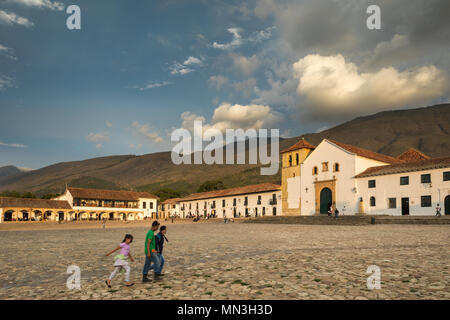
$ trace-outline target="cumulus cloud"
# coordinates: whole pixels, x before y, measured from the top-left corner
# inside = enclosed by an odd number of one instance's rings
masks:
[[[257,82],[255,78],[250,78],[245,80],[238,82],[233,83],[232,86],[236,91],[241,92],[244,96],[248,98],[249,97],[256,91],[257,86]]]
[[[245,75],[248,76],[256,71],[260,65],[260,63],[259,58],[255,55],[248,57],[236,54],[231,54],[231,56],[233,60],[233,64],[235,68]]]
[[[247,43],[259,43],[263,41],[267,40],[272,37],[273,32],[275,29],[274,25],[265,29],[257,31],[245,38],[241,36],[243,30],[240,28],[233,27],[226,30],[232,34],[232,40],[227,43],[223,43],[213,42],[212,47],[217,49],[226,50],[231,50],[241,46]]]
[[[268,128],[272,128],[281,120],[281,116],[270,108],[270,106],[253,104],[247,105],[232,104],[224,102],[217,107],[214,111],[211,121],[207,124],[205,117],[188,112],[181,113],[182,127],[191,131],[192,131],[194,121],[198,120],[203,122],[203,131],[207,130],[211,128],[217,129],[224,133],[226,129],[242,129],[246,130],[251,128],[255,129]]]
[[[24,17],[18,16],[14,13],[12,12],[8,12],[1,10],[0,11],[0,24],[11,26],[16,25],[20,25],[26,27],[33,27],[35,23],[33,23],[26,18]]]
[[[203,63],[204,62],[200,59],[192,56],[190,56],[182,63],[187,66],[188,65],[202,65]]]
[[[225,85],[228,83],[228,79],[225,77],[221,75],[213,75],[215,76],[211,76],[208,80],[208,85],[213,88],[220,89]]]
[[[342,55],[331,56],[309,55],[296,62],[293,66],[294,75],[298,80],[297,94],[301,97],[305,98],[306,104],[312,114],[321,118],[346,117],[357,114],[383,110],[393,109],[409,105],[416,105],[427,102],[446,93],[449,87],[448,79],[445,73],[433,66],[426,66],[410,69],[402,72],[392,67],[385,67],[375,72],[360,72],[355,64],[346,61]]]
[[[63,3],[55,1],[45,0],[7,0],[7,2],[16,3],[29,7],[36,7],[42,9],[47,9],[60,11],[64,10],[65,6]]]
[[[132,122],[132,129],[138,134],[142,136],[148,140],[155,143],[159,143],[163,142],[163,139],[158,132],[153,129],[149,124],[141,124],[137,121]]]

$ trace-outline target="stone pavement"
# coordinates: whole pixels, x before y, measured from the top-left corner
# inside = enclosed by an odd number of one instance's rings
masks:
[[[100,229],[9,231],[0,232],[2,247],[0,251],[0,299],[450,299],[450,227],[446,225],[380,225],[358,226],[274,225],[270,224],[209,223],[205,224],[168,224],[167,236],[170,242],[165,244],[166,274],[162,282],[144,284],[140,282],[144,258],[143,250],[146,227],[134,226],[104,230]],[[131,279],[137,283],[132,287],[123,286],[124,275],[118,275],[113,282],[112,290],[107,288],[104,281],[113,269],[113,259],[104,255],[121,242],[125,233],[132,233],[135,238],[131,246],[136,262],[132,264]],[[66,286],[68,265],[78,265],[81,270],[81,290],[69,290]],[[367,277],[366,271],[369,265],[377,265],[381,270],[381,289],[368,290],[366,283]]]

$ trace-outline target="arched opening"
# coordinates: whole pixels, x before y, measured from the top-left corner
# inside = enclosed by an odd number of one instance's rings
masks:
[[[277,210],[276,209],[278,208],[274,207],[273,207],[272,211],[274,212],[272,213],[274,217],[275,216],[277,215]]]
[[[34,213],[34,221],[41,221],[42,219],[42,212],[38,210],[35,210]]]
[[[328,187],[327,189],[326,187],[322,189],[320,193],[320,213],[323,214],[329,213],[328,212],[329,208],[332,203],[332,192]]]
[[[450,215],[450,195],[448,195],[447,197],[446,195],[445,202],[445,215]]]
[[[58,212],[58,221],[63,221],[65,220],[65,216],[64,212]]]
[[[30,219],[28,211],[21,211],[22,214],[20,215],[22,216],[21,219],[18,219],[24,221],[29,221],[29,217]]]
[[[339,163],[335,163],[334,165],[334,169],[333,167],[334,172],[339,172],[340,170],[340,168]]]
[[[124,213],[122,213],[120,214],[121,220],[126,221],[127,219],[126,214]]]
[[[370,199],[370,205],[371,207],[375,207],[376,205],[376,201],[375,197],[371,196]]]
[[[11,210],[7,211],[4,214],[4,219],[2,220],[7,221],[13,221],[13,213],[15,213]]]
[[[46,211],[44,214],[44,220],[51,220],[52,216],[52,212],[50,211]]]

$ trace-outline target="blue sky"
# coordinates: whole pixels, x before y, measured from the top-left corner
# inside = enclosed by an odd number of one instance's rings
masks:
[[[3,0],[0,4],[0,165],[12,164],[23,167],[37,168],[62,161],[79,160],[99,156],[121,154],[140,154],[170,150],[170,132],[177,127],[189,127],[192,120],[201,118],[207,126],[221,128],[279,128],[283,136],[292,136],[325,128],[357,116],[384,110],[421,106],[448,101],[448,80],[449,60],[443,53],[448,47],[444,40],[450,28],[445,20],[424,30],[418,28],[416,11],[431,2],[414,1],[398,16],[393,16],[390,2],[378,1],[384,15],[383,30],[373,32],[365,29],[365,0],[348,10],[349,1],[175,1],[111,0],[91,1]],[[65,7],[76,3],[81,9],[81,30],[67,30]],[[380,86],[380,79],[387,79],[391,86],[400,91],[413,87],[422,93],[405,94],[397,99],[385,100],[386,89]],[[440,20],[439,12],[448,4],[437,0],[430,3],[437,11],[432,10],[422,19]],[[430,40],[426,33],[432,33],[435,40]],[[372,101],[369,106],[362,101]]]

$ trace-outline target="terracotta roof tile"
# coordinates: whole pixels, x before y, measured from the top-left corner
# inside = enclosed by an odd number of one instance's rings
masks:
[[[36,199],[30,198],[18,198],[4,197],[0,197],[0,207],[5,208],[31,208],[54,209],[72,209],[70,205],[67,201],[59,200]]]
[[[307,148],[312,150],[315,149],[315,146],[314,146],[308,142],[303,138],[302,137],[299,141],[290,147],[281,151],[280,153],[284,153],[287,152],[304,148]]]
[[[450,168],[450,157],[446,157],[442,158],[435,158],[422,160],[411,162],[404,162],[396,164],[381,166],[372,167],[367,169],[361,173],[355,176],[355,178],[359,178],[384,175],[401,173],[419,171],[435,169],[444,168]]]
[[[181,199],[181,201],[188,201],[204,199],[220,197],[224,197],[231,196],[246,194],[264,192],[281,190],[281,186],[276,184],[270,183],[262,183],[262,184],[243,186],[245,187],[240,187],[220,190],[216,190],[207,192],[197,193],[192,194]]]
[[[161,203],[164,204],[173,204],[179,202],[181,198],[172,198],[168,199]]]
[[[330,142],[346,150],[359,156],[391,164],[398,163],[402,163],[402,160],[389,156],[378,153],[365,149],[335,141],[336,140],[326,139]]]
[[[96,199],[109,200],[116,200],[120,201],[133,200],[137,200],[141,198],[159,199],[158,197],[152,194],[145,192],[120,191],[116,190],[86,189],[88,188],[75,188],[69,187],[68,189],[71,194],[74,198]]]
[[[410,149],[404,152],[400,155],[397,158],[403,161],[409,162],[421,160],[431,159],[430,157],[426,155],[415,149],[411,148]]]

